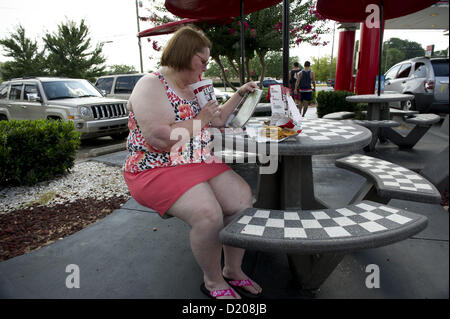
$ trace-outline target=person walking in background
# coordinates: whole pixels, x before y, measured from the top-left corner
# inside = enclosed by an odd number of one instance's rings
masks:
[[[295,91],[299,90],[298,91],[300,96],[300,114],[301,112],[304,118],[308,108],[308,107],[312,99],[312,94],[314,90],[315,92],[316,87],[315,78],[314,72],[310,68],[310,62],[306,61],[304,64],[304,69],[300,72],[297,80],[295,86]]]
[[[293,64],[293,68],[289,73],[289,80],[291,92],[291,95],[294,100],[297,107],[299,107],[300,99],[300,97],[298,93],[295,89],[295,85],[298,78],[298,73],[301,71],[300,66],[298,62],[294,62]]]

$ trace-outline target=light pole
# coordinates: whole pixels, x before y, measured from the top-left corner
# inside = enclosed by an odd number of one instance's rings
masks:
[[[332,75],[333,59],[334,43],[335,35],[335,31],[336,23],[334,23],[333,28],[333,33],[332,48],[330,64],[330,72],[329,77],[331,86],[333,86],[332,81]]]
[[[138,38],[139,53],[140,59],[140,65],[141,73],[143,73],[143,64],[142,53],[141,40],[139,36]],[[138,33],[140,32],[139,17],[138,4],[138,0],[135,0],[136,10],[137,25]]]

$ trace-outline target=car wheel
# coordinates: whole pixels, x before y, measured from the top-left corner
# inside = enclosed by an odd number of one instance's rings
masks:
[[[410,100],[401,102],[401,109],[404,110],[416,111],[416,106],[414,98],[413,100]]]
[[[0,115],[0,121],[6,121],[9,119],[4,115]]]

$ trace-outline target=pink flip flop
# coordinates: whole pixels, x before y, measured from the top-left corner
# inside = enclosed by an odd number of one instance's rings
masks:
[[[217,297],[226,296],[232,296],[236,298],[236,295],[232,288],[227,289],[209,290],[206,287],[204,283],[202,283],[200,287],[201,291],[210,298],[215,299],[217,299]]]
[[[262,296],[262,292],[258,293],[259,294],[254,294],[247,290],[241,287],[249,286],[253,286],[253,283],[251,279],[241,280],[234,280],[224,277],[224,278],[227,282],[229,284],[242,296],[246,298],[252,299],[259,298]]]

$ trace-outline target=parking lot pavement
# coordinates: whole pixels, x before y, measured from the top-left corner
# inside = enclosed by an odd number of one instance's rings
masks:
[[[110,298],[195,299],[206,298],[199,290],[202,274],[192,255],[189,245],[189,226],[174,218],[164,220],[150,210],[139,205],[132,199],[120,208],[101,220],[68,237],[34,251],[0,263],[0,298]],[[325,282],[316,295],[316,299],[353,299],[410,298],[414,299],[449,298],[449,225],[448,212],[442,206],[398,200],[392,200],[389,205],[428,216],[429,224],[425,230],[409,239],[392,245],[348,254]],[[304,299],[305,297],[295,284],[285,255],[247,251],[243,265],[244,271],[263,287],[267,299]],[[346,203],[364,181],[362,177],[334,166],[334,157],[317,156],[312,160],[316,184],[316,195],[324,201],[338,205]],[[379,148],[377,155],[382,158],[393,159],[409,165],[416,165],[430,160],[447,144],[449,139],[432,134],[441,127],[435,126],[411,151],[401,151],[387,146]],[[68,265],[78,266],[80,277],[80,289],[69,289],[66,284],[69,274],[66,269]],[[93,158],[120,167],[126,156],[126,150]],[[256,170],[252,172],[250,164],[240,164],[235,167],[256,191]],[[379,269],[379,287],[368,287],[366,283],[374,264]],[[339,185],[332,181],[339,179]]]

